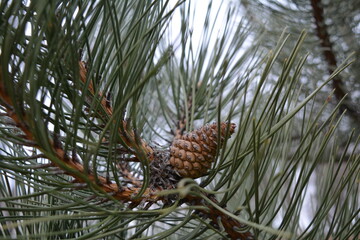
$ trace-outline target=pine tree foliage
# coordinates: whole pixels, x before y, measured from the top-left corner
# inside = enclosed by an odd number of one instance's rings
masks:
[[[248,23],[239,19],[240,8],[232,6],[215,9],[210,0],[199,39],[193,33],[195,11],[191,3],[179,1],[172,5],[167,1],[86,1],[1,1],[0,6],[1,15],[0,32],[0,239],[31,239],[265,239],[350,239],[359,237],[360,191],[359,187],[360,157],[355,151],[359,140],[354,130],[350,133],[344,148],[339,149],[338,127],[344,115],[337,116],[344,99],[335,106],[329,104],[332,94],[324,98],[319,92],[336,77],[347,72],[353,59],[344,59],[323,82],[304,95],[299,82],[308,69],[308,55],[301,53],[307,40],[305,31],[295,35],[279,34],[276,46],[264,53],[258,43],[248,44],[254,31]],[[204,175],[194,180],[191,175],[182,176],[170,163],[171,145],[198,129],[200,137],[207,125],[216,132],[212,141],[212,165]],[[172,15],[177,11],[182,22],[178,30],[171,27]],[[316,181],[317,189],[310,200],[307,194]],[[218,21],[224,21],[220,31],[214,27]],[[175,40],[168,36],[170,31],[179,34]],[[227,13],[222,20],[220,11]],[[312,201],[310,212],[308,201]]]
[[[255,39],[261,41],[261,45],[269,49],[276,45],[279,34],[286,28],[286,33],[291,33],[295,36],[305,29],[309,32],[308,37],[305,41],[304,52],[310,52],[306,66],[306,71],[304,71],[301,83],[307,86],[305,90],[309,91],[323,82],[328,75],[345,59],[352,54],[359,55],[360,47],[359,40],[360,6],[358,1],[328,1],[324,0],[278,1],[245,1],[238,1],[246,13],[247,18],[257,28],[263,28],[261,35],[265,36],[260,38],[259,31],[255,32]],[[353,126],[358,127],[360,112],[358,107],[359,103],[359,84],[358,80],[360,75],[359,61],[354,61],[354,63],[350,66],[337,77],[332,82],[324,91],[325,96],[329,90],[335,89],[335,93],[331,103],[336,104],[347,95],[340,109],[346,109],[350,122],[341,125],[346,129],[344,136]],[[285,53],[292,49],[284,49]]]

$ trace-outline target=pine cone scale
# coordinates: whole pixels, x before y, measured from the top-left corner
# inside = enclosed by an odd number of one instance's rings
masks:
[[[194,153],[189,152],[185,153],[187,154],[186,160],[190,162],[194,162],[192,163],[196,162],[196,158],[194,154]]]
[[[185,134],[175,139],[170,147],[170,164],[180,176],[184,177],[197,178],[206,174],[212,163],[215,159],[217,151],[221,148],[225,140],[225,137],[230,137],[232,133],[234,133],[236,125],[232,123],[221,122],[220,125],[220,131],[218,134],[218,124],[214,123],[203,127],[194,131]]]

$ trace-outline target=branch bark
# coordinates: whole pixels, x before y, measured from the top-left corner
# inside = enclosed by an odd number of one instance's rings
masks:
[[[321,0],[310,0],[312,9],[312,12],[316,27],[315,29],[318,37],[319,38],[323,56],[327,64],[327,69],[330,75],[337,67],[337,60],[333,48],[333,43],[331,42],[329,33],[325,22],[324,13],[324,9],[322,5]],[[351,118],[353,118],[356,122],[360,122],[360,113],[355,104],[351,100],[350,96],[345,96],[348,92],[345,88],[342,76],[338,75],[333,78],[332,83],[334,90],[334,94],[338,101],[339,101],[346,97],[346,100],[342,103],[341,107],[342,111],[346,109]]]
[[[50,153],[41,146],[36,144],[33,146],[43,153],[44,157],[49,159],[55,167],[56,166],[65,171],[67,175],[74,177],[75,181],[73,182],[85,183],[101,192],[108,193],[114,198],[123,202],[130,202],[134,205],[138,204],[142,201],[156,201],[160,198],[154,194],[156,193],[147,187],[143,195],[135,199],[132,198],[141,191],[141,187],[129,187],[119,186],[116,184],[111,182],[106,178],[90,172],[86,171],[83,165],[76,159],[69,157],[67,153],[62,148],[60,141],[55,136],[52,140],[50,137],[49,144],[52,149],[52,153]],[[36,142],[35,136],[29,127],[28,118],[25,112],[23,112],[20,117],[18,113],[14,111],[14,104],[12,99],[7,92],[3,80],[3,72],[2,65],[0,65],[0,103],[5,107],[7,114],[14,122],[17,127],[24,133],[22,138],[26,141]],[[53,153],[55,156],[56,160],[54,158]]]
[[[251,240],[255,239],[254,235],[249,231],[249,227],[230,217],[207,202],[201,197],[197,196],[188,195],[184,200],[187,204],[194,206],[203,206],[207,209],[201,209],[197,210],[198,215],[202,217],[207,218],[211,220],[211,224],[216,228],[220,230],[223,229],[227,234],[230,239]],[[205,194],[213,203],[219,206],[220,204],[214,196],[207,194]],[[224,211],[228,211],[227,209],[223,207]]]
[[[138,149],[146,154],[148,162],[154,160],[153,150],[145,141],[137,136],[134,130],[129,130],[127,121],[123,120],[122,125],[119,130],[120,136],[124,143],[130,148],[134,149]],[[92,96],[90,97],[95,97],[95,93],[92,81],[91,79],[88,79],[87,74],[86,64],[82,61],[80,61],[79,64],[80,75],[80,79],[84,84],[88,84],[88,89]],[[113,112],[112,108],[109,103],[109,100],[105,96],[105,95],[100,92],[98,94],[101,100],[101,104],[105,110],[108,116],[112,116]],[[142,158],[142,156],[137,156],[138,160]],[[89,83],[86,82],[89,81]]]

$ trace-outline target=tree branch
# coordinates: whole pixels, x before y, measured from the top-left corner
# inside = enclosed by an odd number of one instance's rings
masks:
[[[157,195],[158,189],[146,188],[143,194],[135,199],[134,197],[142,191],[142,183],[136,178],[134,178],[131,172],[127,171],[126,166],[118,165],[122,175],[132,184],[132,187],[120,186],[112,182],[107,178],[87,170],[81,162],[77,160],[76,155],[70,157],[63,149],[62,142],[57,134],[49,135],[49,143],[51,150],[45,149],[40,145],[34,145],[38,150],[42,152],[44,158],[48,158],[52,165],[64,170],[61,173],[74,177],[74,183],[83,184],[102,193],[107,193],[109,198],[113,198],[123,202],[128,202],[130,208],[135,207],[144,202],[153,203],[162,200],[166,202],[172,197]],[[249,231],[249,227],[226,215],[211,204],[206,202],[201,196],[193,196],[189,194],[183,198],[182,202],[194,206],[204,206],[207,208],[198,210],[202,217],[210,219],[212,225],[216,228],[227,233],[231,239],[249,240],[254,239],[253,234]],[[29,125],[30,121],[25,111],[17,112],[13,111],[14,107],[14,102],[7,92],[3,79],[2,65],[0,63],[0,99],[1,103],[5,108],[8,117],[12,119],[15,126],[24,132],[22,139],[36,143],[36,138]],[[154,150],[143,140],[139,138],[133,130],[129,132],[126,126],[126,121],[123,121],[124,132],[120,134],[125,143],[129,144],[129,147],[142,147],[149,153]],[[104,97],[101,102],[108,115],[112,115],[112,109]],[[86,84],[86,69],[80,62],[80,70],[81,80]],[[215,197],[206,195],[214,204],[219,205]],[[89,84],[89,91],[95,96],[92,84]],[[176,188],[175,181],[166,189]],[[177,134],[182,134],[182,129],[179,128]],[[162,177],[167,178],[172,177],[167,175]],[[131,144],[137,144],[140,142],[140,146]]]
[[[255,239],[253,234],[249,231],[249,227],[246,225],[241,223],[225,214],[221,211],[216,208],[199,196],[187,195],[184,199],[185,202],[192,206],[204,206],[207,208],[197,210],[196,213],[201,217],[207,218],[211,220],[211,224],[216,228],[220,230],[224,230],[228,235],[231,239],[250,240]],[[205,194],[207,198],[208,198],[215,204],[219,206],[220,205],[214,195]],[[225,207],[224,210],[228,211]]]
[[[140,187],[124,187],[108,181],[105,177],[99,176],[85,170],[84,166],[77,160],[69,157],[59,144],[59,140],[55,137],[50,140],[50,145],[54,154],[55,154],[56,160],[53,159],[53,155],[49,156],[49,153],[39,145],[34,146],[43,153],[45,157],[49,159],[54,165],[64,170],[66,174],[75,178],[75,182],[82,183],[86,183],[98,190],[112,195],[112,197],[123,202],[130,202],[135,206],[142,201],[155,201],[159,199],[150,188],[147,188],[142,196],[136,199],[132,198],[139,193],[141,189]],[[1,104],[6,108],[7,114],[15,123],[16,126],[24,132],[23,138],[27,141],[36,142],[34,135],[28,126],[27,118],[28,118],[24,111],[20,117],[17,112],[13,111],[13,106],[14,106],[12,98],[8,95],[3,80],[3,69],[0,63],[0,96]]]
[[[316,33],[320,41],[320,44],[322,48],[322,53],[324,58],[327,63],[327,69],[330,75],[337,67],[337,62],[333,47],[324,17],[324,10],[322,6],[321,0],[310,0],[312,8],[312,12],[316,27]],[[332,79],[332,85],[334,89],[334,93],[338,101],[342,100],[347,95],[347,91],[345,88],[343,80],[339,74]],[[346,109],[349,114],[356,122],[360,121],[360,113],[355,104],[351,100],[349,96],[347,96],[347,100],[342,102],[341,106],[342,110]]]
[[[142,151],[146,154],[148,162],[154,160],[154,152],[152,148],[142,139],[137,136],[134,130],[129,130],[129,125],[127,121],[123,120],[122,122],[122,126],[119,130],[120,136],[123,141],[129,148],[136,149],[140,147]],[[85,62],[79,60],[80,79],[84,84],[88,84],[88,87],[89,90],[92,95],[92,98],[95,97],[95,94],[93,85],[92,80],[87,78],[87,71]],[[112,116],[113,112],[111,105],[110,107],[109,99],[107,99],[103,93],[99,92],[98,95],[101,99],[101,104],[105,110],[108,116]],[[141,156],[136,156],[140,159],[141,159]],[[90,81],[89,83],[86,81]]]

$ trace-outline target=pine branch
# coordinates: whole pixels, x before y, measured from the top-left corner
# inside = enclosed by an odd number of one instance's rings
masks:
[[[164,33],[162,22],[169,1],[88,1],[66,5],[60,1],[60,7],[49,2],[46,9],[34,8],[34,14],[26,8],[19,10],[26,18],[10,17],[21,22],[17,30],[7,20],[4,29],[12,29],[5,34],[0,57],[0,91],[1,155],[4,161],[0,161],[3,186],[1,211],[6,213],[4,221],[12,224],[0,228],[6,238],[24,232],[31,238],[82,238],[86,239],[120,237],[162,239],[167,237],[190,238],[214,236],[235,239],[310,239],[347,238],[357,233],[358,196],[357,177],[359,158],[352,153],[346,164],[347,171],[340,172],[338,167],[329,167],[316,186],[320,190],[311,223],[303,228],[299,220],[308,187],[315,168],[324,161],[333,161],[338,146],[331,140],[339,123],[336,119],[338,105],[325,124],[318,124],[324,112],[309,106],[316,93],[346,66],[341,67],[326,81],[301,102],[297,101],[301,90],[296,89],[306,58],[297,57],[306,34],[302,34],[280,70],[271,68],[280,58],[288,35],[279,41],[276,48],[263,59],[258,57],[254,47],[243,53],[239,50],[248,39],[248,25],[239,23],[236,11],[228,10],[226,20],[218,33],[212,20],[209,6],[199,49],[192,42],[192,6],[182,9],[181,61],[177,62],[176,48],[168,47],[159,61],[157,53],[163,51],[159,43]],[[169,146],[154,145],[151,141],[168,140],[165,134],[170,129],[175,129]],[[79,62],[78,48],[87,49],[85,58],[90,63]],[[217,121],[193,131],[194,121],[210,122]],[[23,31],[29,23],[33,28],[30,36],[24,36]],[[299,142],[290,141],[294,131],[299,130]],[[304,111],[300,125],[294,117]],[[188,178],[203,177],[201,184]],[[235,139],[228,140],[236,128]],[[347,156],[343,153],[340,162],[345,162]],[[217,36],[216,43],[211,45],[213,36]],[[221,122],[223,118],[237,123]],[[13,190],[12,181],[19,187]],[[96,8],[90,7],[85,3],[92,3]],[[43,28],[50,32],[43,35]],[[11,8],[7,16],[13,16]],[[159,2],[158,8],[151,8]]]
[[[211,204],[205,201],[202,197],[189,195],[183,200],[192,206],[203,206],[206,208],[199,208],[195,213],[201,217],[210,219],[212,224],[216,229],[223,230],[227,233],[228,237],[232,239],[249,240],[255,239],[253,234],[249,230],[249,226],[245,225],[225,214],[219,210]],[[207,198],[211,201],[218,206],[221,205],[213,195],[206,194]],[[227,209],[223,207],[224,211],[228,211]]]
[[[122,202],[129,202],[129,208],[137,207],[141,203],[148,202],[146,209],[156,202],[162,200],[167,203],[172,200],[172,196],[161,197],[156,193],[160,188],[168,190],[176,188],[176,183],[181,179],[173,176],[177,175],[170,169],[161,174],[159,178],[152,177],[152,185],[156,188],[146,188],[143,194],[139,197],[135,198],[142,190],[143,184],[129,172],[125,165],[118,164],[120,172],[135,187],[130,187],[120,186],[106,178],[93,173],[84,167],[75,156],[70,157],[63,149],[59,136],[55,135],[49,142],[55,155],[56,159],[50,156],[40,144],[34,146],[44,154],[38,155],[49,159],[52,163],[40,167],[56,166],[64,171],[60,173],[71,176],[75,179],[72,183],[85,183],[90,187],[94,188],[102,193],[109,194],[110,198],[116,199]],[[216,228],[224,231],[233,239],[241,239],[245,240],[254,239],[252,233],[248,231],[248,227],[223,213],[213,206],[206,203],[202,197],[195,197],[191,195],[186,195],[183,199],[181,203],[185,203],[191,206],[205,206],[207,210],[199,210],[200,216],[211,220],[212,225]],[[2,65],[0,65],[0,98],[7,111],[7,116],[11,118],[17,127],[24,132],[23,138],[27,141],[31,141],[37,144],[34,134],[28,129],[27,116],[25,112],[19,117],[17,113],[13,112],[13,101],[6,91],[3,79]],[[144,140],[135,139],[135,134],[133,131],[129,133],[126,127],[126,121],[123,121],[124,129],[121,136],[128,146],[134,148],[138,147],[135,143],[141,142],[141,147],[147,148],[153,151]],[[197,134],[207,135],[215,137],[212,141],[217,140],[217,135],[215,131],[218,125],[214,124],[197,130]],[[159,157],[154,155],[151,162],[152,172],[159,171],[163,164],[168,165],[167,162],[159,162],[157,167],[157,162],[167,158],[158,153]],[[227,128],[228,124],[222,123],[221,127],[222,131],[221,139],[220,148],[228,130],[234,132],[235,125],[232,124],[230,130]],[[86,69],[81,61],[80,66],[80,74],[82,83],[86,83]],[[101,103],[108,115],[112,114],[112,109],[103,97]],[[219,205],[219,203],[214,196],[208,196],[214,204]],[[215,152],[212,150],[215,155],[218,146],[214,141],[215,146],[210,146]],[[89,91],[95,96],[92,84],[89,84]],[[178,138],[190,135],[180,131]]]
[[[154,160],[154,152],[152,148],[142,139],[138,135],[137,137],[134,130],[129,129],[129,125],[127,121],[123,120],[120,129],[120,135],[124,143],[131,149],[138,149],[137,152],[142,151],[146,154],[148,162]],[[80,75],[80,79],[85,85],[89,81],[88,89],[92,96],[90,97],[94,98],[96,94],[95,94],[93,85],[92,80],[87,80],[87,73],[86,66],[85,62],[81,61],[79,63]],[[113,111],[110,105],[109,100],[103,93],[99,92],[97,95],[100,97],[102,106],[105,110],[108,116],[108,117],[112,117]],[[144,156],[137,156],[137,159],[140,159]],[[136,151],[133,153],[136,155]],[[139,148],[140,145],[140,150]]]
[[[333,45],[330,39],[330,37],[324,17],[324,10],[322,6],[321,0],[310,0],[311,4],[313,17],[315,21],[316,28],[316,32],[321,44],[322,50],[323,55],[327,64],[327,69],[330,75],[331,75],[338,66],[336,57],[333,49]],[[345,108],[349,114],[356,122],[360,122],[360,113],[358,109],[349,96],[347,96],[347,91],[348,92],[345,88],[343,80],[341,76],[337,74],[332,80],[332,85],[334,89],[334,93],[338,101],[340,101],[344,98],[347,97],[347,101],[343,101],[341,108],[344,110]]]
[[[130,202],[134,205],[136,205],[142,201],[154,201],[159,199],[150,189],[146,189],[143,195],[137,199],[133,199],[142,189],[138,187],[124,187],[108,181],[105,177],[99,176],[85,170],[84,166],[77,160],[68,156],[66,152],[64,151],[58,138],[56,137],[49,140],[52,150],[55,154],[56,160],[50,157],[43,147],[39,145],[34,146],[39,150],[56,166],[64,170],[66,174],[75,178],[75,182],[88,184],[101,192],[110,194],[113,198],[125,202]],[[20,117],[14,110],[14,105],[12,100],[6,91],[6,88],[3,81],[3,66],[0,64],[0,96],[1,104],[6,108],[8,117],[12,118],[18,128],[22,130],[24,133],[23,137],[26,141],[37,142],[33,133],[29,130],[28,123],[28,117],[24,112]],[[134,141],[134,139],[128,139]],[[127,142],[134,143],[129,141]]]
[[[183,161],[181,155],[179,158],[178,152],[183,151],[186,156],[192,156],[196,159],[198,155],[193,155],[192,151],[197,152],[191,148],[194,148],[199,142],[200,150],[202,147],[203,151],[200,155],[204,154],[206,161],[210,161],[210,165],[200,168],[200,172],[207,171],[211,165],[212,157],[207,154],[205,149],[209,149],[212,154],[216,155],[217,151],[221,148],[225,138],[229,137],[233,133],[236,126],[235,124],[221,123],[219,127],[218,124],[207,125],[197,130],[186,133],[185,131],[187,123],[187,119],[191,121],[191,114],[190,114],[193,104],[192,94],[188,93],[186,101],[187,101],[185,105],[188,108],[183,110],[177,123],[177,127],[174,133],[174,139],[170,148],[170,155],[171,153],[170,164],[182,175],[186,175],[186,177],[196,178],[205,174],[196,172],[194,175],[191,170],[198,163],[194,163],[190,170],[185,166],[180,166],[187,161]],[[249,231],[249,227],[230,217],[207,202],[202,197],[189,194],[181,201],[191,206],[202,206],[206,209],[201,208],[194,213],[205,219],[210,219],[211,223],[215,228],[226,232],[229,238],[233,239],[248,240],[255,239],[253,234]],[[220,207],[220,204],[214,195],[205,194],[213,203]],[[220,128],[219,141],[216,131],[218,127]],[[226,208],[222,208],[226,211]]]

